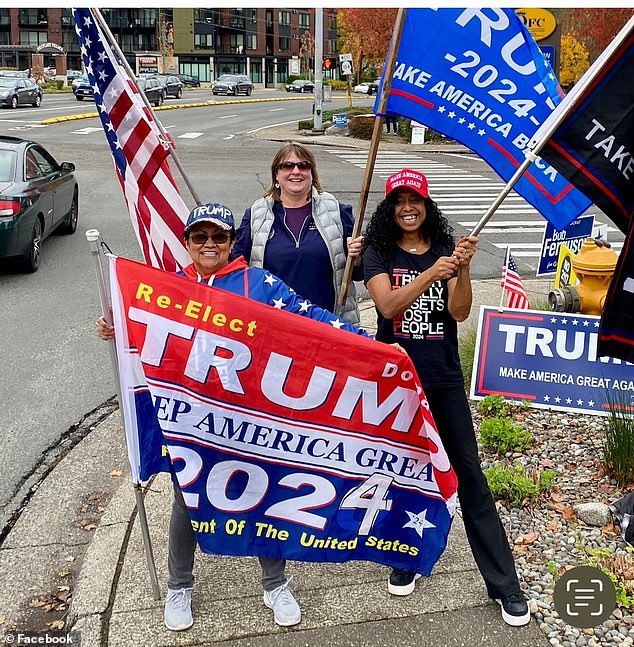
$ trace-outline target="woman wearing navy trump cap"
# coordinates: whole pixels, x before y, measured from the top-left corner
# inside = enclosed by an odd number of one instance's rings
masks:
[[[464,524],[473,555],[485,582],[489,596],[500,604],[504,621],[514,627],[530,622],[530,613],[520,587],[511,550],[479,461],[478,449],[458,353],[457,322],[464,321],[470,313],[472,302],[470,263],[476,251],[477,236],[462,237],[455,243],[450,225],[430,196],[427,179],[423,173],[409,168],[389,176],[386,182],[385,198],[376,208],[367,227],[364,243],[365,282],[377,309],[377,339],[388,343],[399,342],[415,365],[442,442],[458,480],[458,492]],[[393,569],[388,582],[388,591],[395,595],[408,595],[413,592],[417,574]]]
[[[338,318],[330,312],[312,304],[306,305],[305,300],[281,280],[261,268],[249,268],[242,256],[228,262],[236,237],[234,216],[231,209],[220,203],[206,203],[198,206],[191,211],[183,232],[184,242],[192,260],[191,264],[178,273],[186,278],[237,294],[276,307],[281,303],[283,309],[330,325],[334,322],[338,328],[366,336],[366,332]],[[168,590],[165,602],[164,621],[169,630],[179,631],[191,627],[193,623],[191,600],[194,581],[193,570],[196,539],[180,487],[175,485],[169,530],[168,553]],[[286,560],[260,557],[265,605],[273,610],[275,622],[282,626],[291,626],[301,622],[301,611],[288,584],[285,572]],[[97,323],[97,334],[104,340],[114,339],[114,327],[107,324],[102,316]]]

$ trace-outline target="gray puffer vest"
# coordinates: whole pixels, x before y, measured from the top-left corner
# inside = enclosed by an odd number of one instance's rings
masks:
[[[313,219],[318,230],[327,247],[333,271],[334,292],[338,296],[342,282],[346,261],[342,223],[339,208],[339,203],[333,195],[326,192],[318,193],[313,186],[312,193],[312,209]],[[273,211],[274,199],[269,196],[255,201],[251,208],[251,230],[252,244],[250,262],[251,267],[263,267],[264,251],[273,224],[274,216]],[[355,285],[351,280],[341,316],[348,322],[357,325],[360,320]]]

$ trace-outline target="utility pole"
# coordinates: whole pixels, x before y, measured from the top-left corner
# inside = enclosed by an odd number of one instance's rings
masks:
[[[324,130],[323,125],[323,110],[322,106],[323,100],[323,8],[317,7],[315,10],[315,55],[314,59],[315,77],[315,89],[314,94],[315,98],[314,105],[314,121],[313,132],[316,134],[323,134]]]

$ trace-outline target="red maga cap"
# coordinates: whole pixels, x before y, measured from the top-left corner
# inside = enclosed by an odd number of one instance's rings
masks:
[[[424,198],[429,198],[428,182],[424,174],[414,170],[408,169],[404,169],[388,177],[386,181],[386,187],[385,191],[386,197],[396,190],[402,188],[410,188]]]

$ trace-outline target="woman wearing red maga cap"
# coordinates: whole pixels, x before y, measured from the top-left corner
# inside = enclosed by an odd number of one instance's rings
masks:
[[[472,305],[470,265],[478,241],[477,237],[462,237],[455,244],[450,225],[430,196],[426,177],[416,170],[404,169],[386,179],[386,197],[377,207],[368,225],[364,242],[365,282],[377,309],[378,322],[377,339],[389,343],[398,342],[406,351],[416,367],[443,444],[458,479],[458,495],[465,527],[472,552],[486,585],[489,596],[501,604],[503,621],[515,627],[529,623],[530,614],[520,587],[511,550],[479,461],[478,449],[458,354],[457,322],[466,320]],[[393,570],[388,583],[389,592],[396,595],[407,595],[413,592],[417,574]]]

